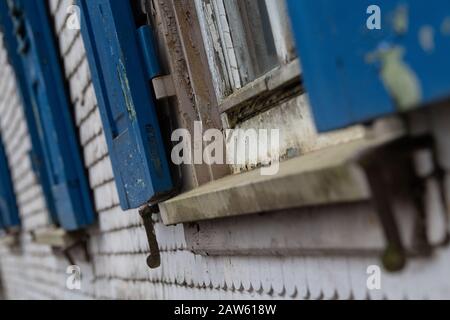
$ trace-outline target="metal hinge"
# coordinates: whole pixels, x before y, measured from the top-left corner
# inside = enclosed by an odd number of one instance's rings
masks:
[[[144,59],[145,66],[148,79],[152,81],[155,99],[158,100],[170,97],[175,95],[175,91],[171,75],[162,75],[161,67],[159,63],[156,43],[152,29],[150,25],[145,25],[138,28],[137,32],[143,59]]]
[[[155,41],[152,28],[148,25],[145,25],[138,28],[137,30],[140,47],[145,64],[147,75],[149,79],[153,79],[161,75],[161,68],[158,59],[157,50],[155,45]]]

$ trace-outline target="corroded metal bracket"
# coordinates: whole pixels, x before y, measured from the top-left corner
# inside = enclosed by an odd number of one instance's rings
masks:
[[[71,243],[62,248],[61,251],[64,256],[71,266],[72,265],[76,265],[75,259],[73,258],[72,251],[76,248],[81,248],[85,256],[86,263],[91,261],[91,259],[88,248],[88,235],[86,234],[82,234],[78,236],[77,236],[75,240]]]
[[[60,228],[52,227],[34,230],[31,234],[34,243],[42,245],[50,246],[54,252],[61,254],[64,256],[70,265],[76,265],[76,262],[74,258],[73,251],[78,248],[82,250],[84,254],[85,261],[90,262],[91,260],[88,247],[89,236],[86,231],[81,231],[69,232]]]
[[[433,153],[434,170],[432,174],[438,181],[441,191],[442,202],[446,204],[444,190],[444,175],[437,162],[435,153],[434,140],[430,135],[417,137],[405,137],[369,150],[359,155],[358,160],[366,174],[371,191],[373,204],[377,210],[379,219],[383,229],[386,240],[386,248],[382,258],[385,268],[390,271],[400,271],[405,267],[408,255],[429,256],[432,252],[432,247],[428,240],[426,225],[425,183],[424,177],[420,177],[415,166],[414,156],[417,152],[425,150]],[[393,200],[397,195],[411,200],[416,210],[412,248],[406,249],[400,233],[400,228],[395,217],[393,206]]]

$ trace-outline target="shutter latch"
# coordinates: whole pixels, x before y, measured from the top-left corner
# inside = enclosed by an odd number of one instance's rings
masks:
[[[151,269],[155,269],[161,266],[161,261],[159,247],[156,236],[154,226],[153,217],[152,219],[152,215],[159,212],[158,206],[154,206],[154,207],[146,205],[139,210],[139,213],[143,221],[146,232],[149,245],[150,253],[147,259],[147,264]]]

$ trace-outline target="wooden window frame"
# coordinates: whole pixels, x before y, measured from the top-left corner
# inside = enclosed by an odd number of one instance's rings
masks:
[[[213,75],[208,62],[208,53],[204,44],[200,22],[195,2],[186,0],[173,0],[161,2],[150,0],[144,0],[147,14],[151,15],[150,19],[155,29],[163,72],[169,75],[154,85],[160,106],[171,119],[172,127],[187,129],[192,136],[195,134],[194,121],[202,121],[203,130],[214,129],[224,130],[233,127],[236,121],[233,114],[239,114],[239,109],[264,94],[270,94],[275,90],[284,90],[286,85],[295,87],[295,93],[301,93],[300,64],[295,55],[295,50],[292,42],[288,43],[283,40],[290,29],[290,22],[273,15],[271,24],[276,25],[274,33],[278,35],[274,41],[284,45],[277,46],[282,65],[250,83],[226,100],[220,103],[213,84]],[[231,168],[226,165],[186,164],[180,166],[181,184],[177,187],[180,193],[188,191],[231,174]],[[273,6],[277,7],[277,1],[266,0]],[[163,92],[162,97],[158,97],[158,92]],[[164,96],[171,96],[164,100]]]
[[[301,69],[299,61],[297,57],[288,17],[287,7],[284,1],[265,0],[268,11],[275,47],[278,58],[278,65],[257,78],[234,90],[229,94],[224,93],[225,90],[219,88],[224,76],[232,78],[231,74],[225,75],[221,74],[213,53],[214,49],[214,45],[208,31],[206,18],[202,11],[202,0],[194,0],[200,27],[202,34],[204,47],[207,53],[209,68],[214,85],[216,95],[219,105],[223,128],[232,128],[239,122],[241,122],[258,113],[268,109],[277,103],[273,103],[269,106],[264,105],[257,107],[259,97],[264,96],[276,95],[275,91],[280,90],[292,89],[292,96],[304,93],[301,83]]]

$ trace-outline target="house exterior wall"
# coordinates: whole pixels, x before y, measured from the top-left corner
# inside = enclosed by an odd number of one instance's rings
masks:
[[[123,212],[120,208],[109,157],[82,39],[79,31],[66,28],[68,6],[72,4],[72,0],[50,0],[50,8],[54,18],[76,123],[99,223],[88,230],[90,261],[86,261],[82,252],[76,252],[75,259],[82,272],[82,290],[69,290],[66,286],[68,261],[49,246],[34,244],[30,231],[48,225],[47,211],[42,192],[27,155],[31,147],[20,98],[11,67],[8,63],[4,48],[0,45],[0,129],[5,143],[23,227],[18,249],[0,245],[0,269],[4,294],[9,299],[281,299],[353,299],[450,298],[450,279],[447,274],[450,263],[450,247],[439,248],[433,257],[413,260],[403,272],[396,274],[382,273],[382,290],[369,291],[367,287],[367,266],[381,264],[377,256],[315,254],[308,255],[286,254],[282,256],[275,254],[253,255],[235,250],[216,256],[201,256],[189,251],[185,235],[185,225],[165,226],[155,216],[155,229],[161,252],[161,268],[151,271],[145,263],[149,250],[146,235],[137,210]],[[243,242],[254,242],[265,235],[265,230],[271,226],[270,215],[268,219],[249,218],[234,218],[212,222],[218,230],[225,233],[238,224],[240,230],[249,230],[241,233]],[[317,209],[303,209],[288,213],[308,216],[312,222],[318,213],[325,224],[327,216],[344,212],[360,215],[374,215],[369,205],[351,204]],[[324,233],[329,235],[352,232],[354,220],[344,216],[341,224],[332,224]],[[266,114],[254,122],[285,123],[281,116],[270,117]],[[319,137],[327,144],[347,140],[342,138]],[[305,108],[303,101],[292,107],[300,109]],[[295,230],[287,229],[278,231],[295,234]],[[241,126],[253,126],[252,119]],[[288,123],[289,131],[298,126]],[[313,133],[307,138],[316,139]],[[315,149],[309,143],[306,148]],[[284,108],[292,108],[288,103]],[[293,144],[303,145],[298,141]]]

